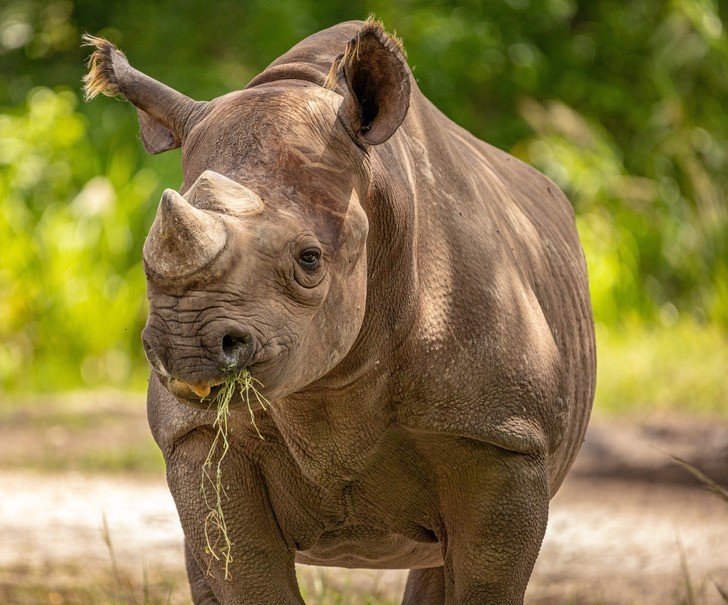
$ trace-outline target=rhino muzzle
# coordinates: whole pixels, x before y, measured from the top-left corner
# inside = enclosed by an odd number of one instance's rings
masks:
[[[209,269],[213,263],[219,263],[231,241],[236,222],[263,212],[263,199],[250,189],[218,173],[209,170],[202,173],[184,195],[170,189],[164,190],[156,218],[144,246],[143,257],[148,280],[163,291],[171,284],[175,286],[188,280],[199,282],[216,274]],[[211,396],[217,386],[251,364],[257,348],[251,330],[228,319],[217,319],[213,326],[197,326],[198,334],[185,333],[191,326],[154,319],[151,314],[142,336],[144,350],[150,364],[168,390],[179,399],[194,403]],[[155,304],[151,294],[150,303]]]
[[[194,402],[210,396],[214,388],[250,365],[256,352],[255,341],[249,330],[237,325],[229,324],[221,327],[212,338],[205,339],[209,344],[199,344],[200,356],[192,360],[188,354],[177,355],[175,351],[184,350],[171,344],[158,344],[169,340],[161,335],[156,328],[148,325],[142,332],[142,341],[145,354],[151,366],[171,393],[181,399]]]

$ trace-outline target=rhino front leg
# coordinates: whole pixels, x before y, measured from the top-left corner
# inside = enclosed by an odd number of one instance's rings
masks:
[[[209,509],[201,490],[202,465],[213,437],[208,431],[200,430],[191,433],[170,452],[167,458],[167,473],[170,490],[176,503],[186,540],[188,572],[194,601],[197,605],[218,602],[225,605],[303,605],[296,578],[293,546],[288,544],[281,531],[268,500],[266,486],[259,468],[233,447],[227,454],[222,465],[222,479],[226,494],[222,499],[222,507],[232,547],[232,559],[229,578],[225,579],[224,562],[210,557],[206,551],[205,522]],[[209,528],[211,542],[217,537],[216,528]]]
[[[185,557],[188,579],[190,586],[193,603],[196,605],[220,605],[211,588],[203,572],[191,552],[187,542],[185,539]]]
[[[455,465],[448,463],[440,477],[442,488],[441,502],[445,536],[443,540],[446,604],[451,605],[522,605],[527,584],[540,549],[547,522],[549,497],[548,476],[544,455],[515,453],[487,444],[462,440],[458,447],[465,449],[451,459],[465,462]]]
[[[445,602],[445,576],[443,567],[436,568],[416,569],[411,570],[408,575],[406,587],[402,605],[443,605]]]

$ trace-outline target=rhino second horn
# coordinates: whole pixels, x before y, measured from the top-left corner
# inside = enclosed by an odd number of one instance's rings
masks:
[[[221,174],[211,170],[205,170],[197,179],[189,190],[185,193],[185,197],[191,204],[200,209],[205,209],[237,216],[243,216],[260,213],[263,209],[263,202],[260,196],[252,190]]]
[[[226,245],[227,235],[225,226],[221,219],[208,212],[193,207],[178,192],[167,188],[163,193],[157,216],[144,245],[143,256],[148,269],[163,278],[177,278],[191,275],[214,260]]]

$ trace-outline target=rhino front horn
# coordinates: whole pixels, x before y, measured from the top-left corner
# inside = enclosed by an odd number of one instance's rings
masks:
[[[166,189],[163,194],[157,215],[144,246],[143,255],[147,270],[163,278],[178,278],[190,275],[212,262],[225,247],[227,236],[225,225],[220,218],[206,211],[193,207],[177,192],[171,189]]]

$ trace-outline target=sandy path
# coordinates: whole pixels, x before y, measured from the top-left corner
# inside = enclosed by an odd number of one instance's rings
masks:
[[[703,489],[675,485],[606,479],[584,479],[574,476],[568,480],[554,499],[548,529],[529,591],[533,603],[565,603],[564,597],[578,597],[577,603],[606,603],[664,604],[680,602],[678,598],[686,590],[681,561],[681,548],[696,588],[704,583],[703,603],[723,603],[711,579],[728,589],[728,505]]]
[[[549,527],[528,594],[527,603],[626,603],[653,604],[677,603],[680,590],[684,590],[680,559],[681,543],[696,587],[704,582],[703,604],[722,603],[712,580],[728,588],[728,506],[701,488],[618,480],[582,478],[577,474],[568,479],[553,502]],[[0,570],[30,561],[49,573],[71,562],[84,562],[87,570],[109,569],[109,553],[103,537],[103,517],[107,522],[119,567],[140,576],[142,567],[178,575],[182,568],[181,535],[172,501],[162,481],[93,476],[14,473],[0,473],[1,496],[0,501]],[[401,592],[403,572],[325,572],[306,570],[300,576],[314,588],[328,582],[336,586],[351,585],[395,599]],[[184,596],[179,596],[171,602],[184,603]],[[180,585],[178,595],[184,595],[184,585]]]
[[[686,584],[680,554],[683,549],[697,595],[696,605],[724,605],[714,583],[728,589],[728,505],[700,487],[686,485],[686,472],[671,462],[667,452],[686,458],[722,483],[728,486],[728,424],[724,418],[658,417],[625,420],[594,418],[576,465],[552,503],[550,523],[527,597],[531,605],[683,604]],[[136,590],[143,585],[143,570],[157,587],[173,585],[170,603],[189,603],[182,556],[182,537],[173,503],[161,476],[154,479],[122,474],[32,473],[27,466],[53,467],[54,459],[78,461],[101,452],[156,452],[148,433],[141,400],[129,402],[124,394],[95,393],[31,403],[7,411],[0,421],[0,604],[19,605],[107,602],[111,565],[103,530],[105,517],[118,564]],[[344,590],[350,596],[341,605],[358,605],[368,593],[396,603],[402,593],[404,572],[343,571],[301,567],[299,576],[311,604],[324,602],[327,586]]]

